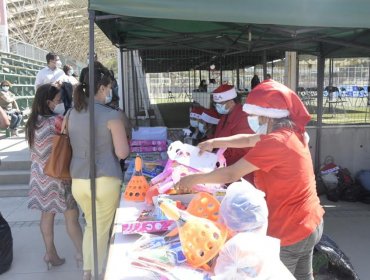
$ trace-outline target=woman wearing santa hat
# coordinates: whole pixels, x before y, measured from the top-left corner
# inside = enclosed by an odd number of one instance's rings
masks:
[[[196,145],[199,143],[199,139],[202,138],[202,133],[200,133],[199,128],[200,117],[205,108],[200,105],[199,106],[196,102],[190,106],[189,110],[189,114],[190,126],[187,128],[183,130],[185,135],[183,136],[188,138],[191,139],[191,144]]]
[[[200,149],[209,151],[215,148],[222,148],[231,147],[235,148],[246,147],[251,147],[250,151],[241,159],[233,165],[208,173],[191,175],[182,178],[175,188],[182,190],[186,190],[197,184],[206,183],[228,183],[236,181],[246,174],[254,171],[256,187],[266,193],[266,200],[269,213],[267,235],[281,239],[281,260],[298,280],[313,279],[312,272],[312,259],[314,246],[320,240],[323,229],[323,216],[324,212],[316,192],[316,185],[311,156],[308,144],[308,136],[305,130],[305,125],[310,121],[310,115],[296,93],[285,86],[273,80],[266,80],[249,93],[243,110],[249,114],[248,119],[240,119],[239,122],[248,122],[250,126],[257,134],[253,135],[247,134],[208,140],[199,144]]]
[[[226,137],[239,134],[253,134],[253,132],[246,121],[240,121],[247,118],[247,113],[243,111],[242,105],[238,101],[237,94],[234,86],[226,84],[223,84],[217,88],[212,92],[214,105],[216,110],[220,115],[220,120],[217,125],[213,138]],[[229,147],[224,153],[225,158],[228,166],[233,164],[242,158],[249,150],[249,148],[243,147]],[[253,184],[253,174],[247,174],[244,178]]]
[[[205,140],[214,138],[214,134],[216,126],[218,123],[220,119],[219,115],[214,109],[210,109],[204,108],[199,120],[198,129],[202,136],[200,140],[201,141],[205,141]]]

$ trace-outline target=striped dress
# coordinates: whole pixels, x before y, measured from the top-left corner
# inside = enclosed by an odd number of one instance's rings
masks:
[[[39,128],[35,131],[34,144],[30,150],[31,154],[31,173],[29,187],[30,187],[29,196],[28,208],[40,210],[44,212],[58,213],[62,213],[68,209],[73,209],[78,207],[72,195],[71,190],[71,180],[62,180],[47,176],[43,172],[44,167],[52,149],[52,139],[55,134],[60,131],[63,118],[60,116],[54,116],[48,117],[38,116],[38,125]]]

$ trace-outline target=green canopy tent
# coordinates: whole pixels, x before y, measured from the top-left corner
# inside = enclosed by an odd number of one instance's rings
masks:
[[[140,50],[140,55],[146,72],[174,71],[185,70],[192,68],[206,69],[212,60],[217,61],[217,57],[236,56],[245,57],[239,61],[241,67],[261,63],[264,51],[271,60],[284,57],[284,51],[296,51],[301,54],[323,55],[327,58],[338,57],[368,56],[370,49],[370,35],[369,31],[370,23],[367,19],[367,12],[370,7],[370,3],[358,0],[354,1],[306,1],[275,1],[271,0],[257,1],[232,1],[228,4],[224,1],[173,1],[169,0],[155,1],[123,1],[115,0],[105,1],[91,0],[89,8],[95,11],[97,25],[118,48]],[[170,69],[163,68],[162,57],[171,58],[180,49],[197,50],[201,51],[202,57],[193,60],[193,66],[191,59],[184,63],[179,63],[175,56],[171,63],[165,63]],[[234,62],[224,66],[223,69],[232,69],[236,66]]]
[[[185,71],[191,69],[207,69],[211,63],[223,63],[222,69],[233,69],[258,64],[264,61],[283,57],[286,51],[294,51],[300,54],[309,54],[318,56],[318,120],[316,138],[316,148],[315,167],[319,167],[323,99],[322,94],[324,74],[325,58],[329,58],[370,56],[370,22],[367,15],[370,10],[370,1],[360,0],[298,0],[262,0],[258,1],[244,0],[189,0],[185,1],[167,0],[89,0],[90,30],[90,60],[93,61],[94,45],[94,22],[121,52],[128,50],[138,50],[145,72]],[[93,96],[90,97],[91,174],[95,174],[94,165],[94,124]],[[193,57],[176,57],[179,50],[191,53]],[[90,68],[90,81],[93,82],[92,70]],[[95,184],[92,179],[92,190],[94,194]],[[94,195],[91,200],[94,208]]]

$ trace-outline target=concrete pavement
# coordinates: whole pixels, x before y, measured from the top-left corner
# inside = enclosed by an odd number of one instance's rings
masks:
[[[49,271],[43,259],[45,250],[39,226],[40,216],[40,211],[36,210],[30,210],[27,208],[28,198],[24,196],[24,192],[14,192],[16,197],[0,197],[0,211],[11,227],[13,238],[13,251],[14,259],[10,270],[0,276],[0,280],[62,280],[66,279],[77,280],[82,279],[82,268],[77,268],[74,256],[75,252],[74,247],[65,229],[64,216],[61,214],[56,215],[55,225],[54,230],[56,247],[60,256],[66,258],[66,263],[59,267],[53,267]],[[15,165],[24,163],[30,160],[30,156],[28,147],[23,135],[20,137],[13,137],[0,140],[0,158],[3,165],[7,164],[10,162]],[[13,187],[18,190],[20,187],[15,184],[6,186],[8,190]],[[23,196],[17,196],[18,193]]]

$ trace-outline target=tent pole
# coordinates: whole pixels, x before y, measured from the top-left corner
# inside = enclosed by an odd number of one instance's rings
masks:
[[[263,51],[262,59],[263,67],[263,80],[267,79],[266,78],[267,72],[267,56],[266,51]]]
[[[191,94],[192,93],[191,88],[191,71],[189,68],[188,73],[188,82],[189,94]]]
[[[299,84],[300,81],[299,80],[300,73],[299,69],[300,71],[299,67],[300,63],[299,65],[299,55],[297,52],[296,59],[296,80],[295,89],[293,90],[297,91]]]
[[[121,92],[122,108],[125,113],[126,109],[125,111],[126,104],[125,103],[124,84],[124,74],[123,76],[124,67],[123,52],[123,48],[121,47],[119,48],[120,54],[120,59],[121,77]]]
[[[317,175],[320,170],[321,160],[321,146],[322,126],[322,122],[323,102],[323,98],[324,78],[325,62],[325,58],[322,54],[322,52],[320,52],[320,54],[317,58],[317,115],[316,136],[315,167],[315,172]]]
[[[89,72],[89,112],[89,122],[90,152],[89,151],[90,159],[90,182],[91,194],[92,216],[92,234],[93,238],[94,270],[94,276],[95,280],[98,280],[99,275],[98,270],[97,238],[96,211],[96,182],[95,177],[96,177],[95,154],[95,140],[94,105],[95,101],[94,99],[95,95],[94,70],[94,63],[90,63]],[[95,11],[89,9],[89,61],[94,62],[94,29]]]
[[[136,127],[140,126],[139,125],[138,120],[139,107],[138,92],[137,82],[136,73],[134,62],[134,57],[132,49],[130,52],[131,58],[131,63],[132,81],[133,88],[134,100],[135,113]]]

